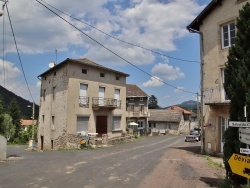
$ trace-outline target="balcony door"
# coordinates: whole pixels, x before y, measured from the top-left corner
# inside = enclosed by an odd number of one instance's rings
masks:
[[[219,118],[221,119],[221,152],[223,152],[224,143],[225,143],[224,137],[224,133],[228,127],[228,125],[229,119],[224,117]]]
[[[120,106],[120,90],[119,89],[115,89],[114,99],[115,99],[114,105],[116,106]]]
[[[80,97],[79,95],[80,104],[85,105],[86,105],[88,101],[87,100],[87,93],[88,85],[86,84],[80,84]]]
[[[104,106],[104,102],[105,92],[105,87],[99,87],[99,96],[98,94],[99,99],[98,102],[99,106]]]

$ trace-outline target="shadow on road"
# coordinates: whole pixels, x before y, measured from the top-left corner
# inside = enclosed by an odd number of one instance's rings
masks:
[[[224,179],[219,178],[215,178],[205,177],[200,177],[200,181],[202,181],[211,187],[218,187],[222,184],[223,180]]]

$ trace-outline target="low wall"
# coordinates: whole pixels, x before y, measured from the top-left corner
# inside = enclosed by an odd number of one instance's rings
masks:
[[[6,160],[6,157],[7,153],[6,155],[7,151],[7,142],[6,138],[0,135],[0,160]]]

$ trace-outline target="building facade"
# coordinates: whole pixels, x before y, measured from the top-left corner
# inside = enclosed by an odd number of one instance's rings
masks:
[[[229,116],[230,101],[227,97],[224,87],[225,78],[224,76],[225,64],[227,61],[228,50],[234,43],[236,32],[236,21],[239,11],[246,2],[250,2],[249,0],[212,0],[205,8],[193,21],[187,28],[190,32],[200,34],[201,64],[201,76],[202,84],[203,104],[202,108],[204,120],[202,134],[202,139],[204,151],[208,153],[218,153],[223,152],[223,148],[224,142],[223,137],[224,131],[228,128]]]
[[[128,126],[131,122],[134,122],[138,124],[138,131],[140,131],[142,135],[143,134],[147,132],[146,131],[148,128],[148,119],[149,115],[148,104],[148,95],[136,85],[132,84],[127,84],[126,87],[126,117],[127,115],[126,122]]]
[[[43,150],[50,150],[62,148],[75,148],[79,146],[81,138],[79,133],[81,132],[97,134],[98,137],[105,137],[109,138],[118,137],[126,130],[126,77],[130,75],[114,70],[110,69],[85,58],[81,59],[67,59],[55,66],[38,76],[41,80],[41,88],[40,101],[39,118],[38,141],[38,149]]]

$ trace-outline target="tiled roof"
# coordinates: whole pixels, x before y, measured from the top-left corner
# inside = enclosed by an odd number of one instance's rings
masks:
[[[21,122],[21,126],[25,126],[32,125],[33,121],[33,120],[29,120],[21,119],[20,124]],[[37,120],[34,120],[34,125],[36,124]]]
[[[40,77],[49,72],[68,62],[78,63],[94,67],[109,71],[119,74],[126,75],[124,76],[129,76],[129,74],[114,70],[109,68],[96,63],[86,58],[72,59],[74,58],[67,58],[67,59],[60,63],[55,65],[54,67],[46,71],[37,77]]]
[[[189,111],[182,108],[178,106],[172,106],[166,109],[169,110],[179,110],[184,112],[184,114],[190,115],[193,113]]]
[[[136,85],[132,84],[126,84],[126,97],[147,97],[148,95]]]
[[[181,120],[182,115],[183,115],[182,111],[178,110],[170,110],[154,109],[149,109],[150,114],[149,121],[166,122],[180,122]]]

